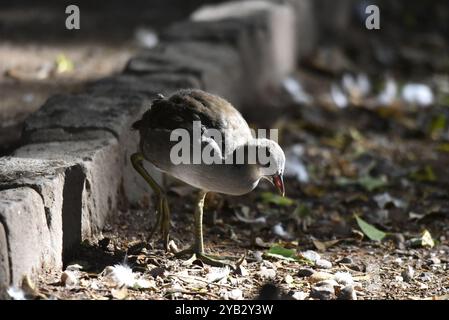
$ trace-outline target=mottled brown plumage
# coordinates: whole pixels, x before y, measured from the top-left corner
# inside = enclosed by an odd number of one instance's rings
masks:
[[[141,117],[143,118],[133,124],[133,128],[138,130],[161,129],[173,130],[178,128],[191,129],[193,121],[200,121],[206,130],[212,128],[220,130],[247,128],[248,124],[241,115],[229,102],[218,96],[200,90],[190,89],[185,89],[177,92],[167,99],[160,98],[153,101],[151,108]]]

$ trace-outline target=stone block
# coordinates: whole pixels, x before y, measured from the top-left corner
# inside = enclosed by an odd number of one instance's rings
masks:
[[[242,71],[245,76],[241,85],[249,88],[243,87],[246,94],[245,104],[254,103],[259,96],[263,96],[267,89],[277,87],[282,80],[296,68],[296,23],[294,9],[289,4],[279,4],[268,1],[234,1],[216,5],[204,6],[193,13],[190,21],[183,22],[173,25],[163,34],[161,38],[171,41],[189,40],[206,41],[214,44],[226,42],[237,48],[242,62]]]
[[[239,104],[241,99],[239,94],[242,90],[238,87],[243,84],[242,77],[242,65],[238,52],[230,46],[225,44],[213,44],[195,41],[180,41],[161,45],[153,49],[144,52],[136,58],[131,59],[126,68],[125,72],[132,74],[173,74],[193,77],[199,81],[201,88],[224,97],[235,104]]]
[[[278,4],[271,1],[257,0],[253,1],[231,1],[216,5],[205,6],[192,13],[191,19],[194,21],[217,21],[229,19],[240,19],[251,28],[254,28],[254,32],[250,36],[256,45],[255,49],[261,51],[251,52],[251,58],[253,62],[258,62],[260,67],[263,68],[258,70],[262,76],[266,73],[276,81],[280,81],[287,75],[294,70],[296,63],[296,18],[293,8],[287,4]],[[264,57],[262,54],[268,54]]]
[[[110,95],[135,93],[140,94],[152,99],[158,94],[160,93],[167,96],[180,89],[187,88],[201,88],[199,81],[194,77],[189,75],[185,75],[170,73],[166,74],[135,75],[123,74],[102,79],[90,84],[87,88],[87,92],[93,95]]]
[[[27,187],[19,188],[0,191],[0,220],[4,229],[2,234],[6,236],[9,270],[9,276],[4,277],[0,276],[4,283],[9,280],[9,284],[15,285],[19,285],[24,275],[29,275],[32,279],[43,268],[51,268],[55,267],[55,252],[52,241],[45,209],[41,196],[34,189]],[[4,255],[4,248],[1,246],[0,251]],[[0,230],[0,240],[2,232]]]
[[[47,161],[35,159],[24,159],[13,157],[2,157],[0,160],[0,190],[27,187],[33,189],[40,196],[40,200],[43,204],[43,215],[50,245],[46,247],[46,262],[50,265],[57,268],[62,267],[63,231],[62,227],[63,223],[63,192],[65,185],[65,171],[67,168],[67,163],[60,161]],[[33,210],[28,211],[23,210],[23,219],[36,214]],[[33,206],[27,204],[27,210]],[[7,200],[4,199],[4,205]],[[12,200],[9,201],[12,205]],[[10,229],[7,233],[12,231]],[[9,192],[8,195],[12,196]]]
[[[123,196],[122,192],[124,163],[121,154],[121,149],[116,138],[110,132],[104,131],[87,131],[82,134],[83,139],[77,139],[79,135],[60,132],[59,141],[28,144],[16,150],[13,155],[18,158],[25,159],[29,158],[64,161],[67,166],[65,177],[70,184],[69,189],[65,188],[63,194],[63,216],[67,218],[63,223],[63,229],[72,224],[80,225],[80,236],[66,239],[66,243],[80,242],[85,239],[93,239],[101,230],[109,218],[117,211],[118,204]],[[84,139],[87,135],[92,136],[90,140]]]
[[[67,131],[75,132],[87,129],[99,129],[109,131],[116,136],[120,136],[125,131],[129,130],[131,122],[149,106],[148,101],[142,97],[137,95],[120,97],[94,96],[86,94],[81,94],[77,95],[56,95],[49,98],[42,108],[37,112],[28,118],[25,124],[25,129],[24,134],[25,140],[33,132],[40,129],[63,128]]]
[[[6,291],[10,284],[10,267],[9,262],[8,245],[6,232],[3,223],[0,219],[0,300],[7,299]]]

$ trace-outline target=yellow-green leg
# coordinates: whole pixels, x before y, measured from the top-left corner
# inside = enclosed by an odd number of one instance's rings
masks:
[[[234,258],[235,257],[224,257],[208,255],[204,254],[203,233],[202,225],[203,221],[203,211],[205,199],[207,192],[205,191],[199,191],[198,197],[195,209],[194,218],[194,244],[189,248],[176,253],[176,256],[190,255],[195,254],[196,258],[209,265],[222,267],[231,264],[228,262],[218,260]]]
[[[165,193],[155,180],[154,180],[143,166],[144,157],[142,153],[134,153],[131,157],[131,161],[134,168],[145,180],[150,186],[156,195],[157,201],[156,223],[154,225],[149,234],[148,239],[149,241],[151,239],[160,224],[160,226],[165,249],[168,249],[169,236],[170,214],[167,198]]]

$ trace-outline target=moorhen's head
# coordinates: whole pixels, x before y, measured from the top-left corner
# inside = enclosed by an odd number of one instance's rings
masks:
[[[278,190],[284,197],[285,194],[285,189],[283,180],[283,176],[285,164],[285,155],[281,147],[275,141],[268,139],[258,139],[257,142],[258,162],[259,170],[260,177],[270,181]]]

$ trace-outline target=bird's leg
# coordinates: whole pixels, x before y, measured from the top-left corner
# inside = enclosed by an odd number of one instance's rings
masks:
[[[195,241],[193,245],[189,248],[176,253],[176,256],[181,256],[189,254],[195,254],[197,259],[198,259],[204,263],[214,266],[222,267],[227,265],[230,266],[230,262],[220,261],[218,260],[233,258],[235,257],[224,257],[208,255],[204,254],[203,235],[203,231],[202,227],[203,219],[203,210],[205,199],[207,192],[205,191],[200,191],[198,197],[195,209],[194,218],[194,231]]]
[[[131,157],[131,161],[134,168],[145,180],[150,186],[156,195],[158,204],[157,209],[156,218],[156,222],[149,234],[148,239],[149,241],[160,224],[164,245],[165,250],[168,250],[169,235],[170,213],[167,198],[165,193],[155,180],[154,180],[143,166],[143,161],[144,157],[142,153],[134,153]]]
[[[194,251],[199,254],[204,253],[203,236],[203,231],[202,227],[203,221],[203,212],[205,199],[207,192],[203,191],[200,191],[198,196],[197,205],[195,209],[194,218],[195,238],[194,247]]]

